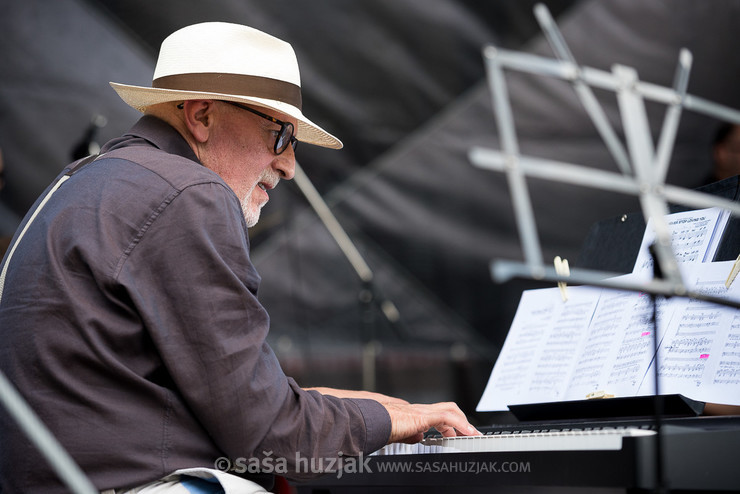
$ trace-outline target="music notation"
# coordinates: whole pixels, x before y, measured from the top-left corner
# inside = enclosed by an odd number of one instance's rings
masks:
[[[696,381],[701,380],[706,366],[704,363],[684,362],[686,363],[665,363],[660,365],[658,371],[661,378],[678,378]]]
[[[726,384],[735,386],[740,385],[740,366],[736,358],[733,362],[722,362],[722,360],[714,374],[713,380],[715,384]]]
[[[508,336],[478,407],[479,411],[506,410],[508,405],[566,400],[580,400],[593,390],[606,389],[616,396],[635,396],[655,393],[655,346],[657,336],[659,389],[664,394],[681,394],[699,401],[740,405],[740,316],[736,310],[702,301],[677,297],[659,299],[656,307],[658,327],[653,327],[651,298],[640,293],[581,286],[568,288],[568,302],[563,302],[556,287],[524,292]],[[696,289],[740,301],[740,284],[735,283],[727,290],[724,283],[732,261],[715,263],[697,263],[683,266],[684,279],[689,289]]]
[[[713,258],[719,243],[719,238],[726,225],[729,215],[719,208],[709,208],[707,209],[671,214],[666,217],[667,223],[671,236],[671,241],[674,254],[678,263],[683,264],[698,262],[708,262]],[[653,267],[653,260],[648,248],[655,241],[655,236],[652,226],[652,222],[648,222],[635,265],[633,273],[652,273]]]

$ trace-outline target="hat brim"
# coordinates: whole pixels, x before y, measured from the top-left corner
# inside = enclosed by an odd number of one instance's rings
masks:
[[[125,103],[139,111],[143,112],[149,106],[166,102],[196,99],[208,99],[240,102],[274,110],[290,116],[296,119],[297,124],[295,137],[298,141],[333,149],[340,149],[344,146],[340,140],[305,117],[299,109],[290,104],[275,100],[261,98],[219,93],[177,90],[128,85],[111,82],[109,83]]]

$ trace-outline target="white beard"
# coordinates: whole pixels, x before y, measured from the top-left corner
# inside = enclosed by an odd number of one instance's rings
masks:
[[[251,206],[248,199],[251,194],[241,201],[242,212],[248,228],[255,226],[259,220],[261,212],[261,210],[265,203],[255,206]]]
[[[242,212],[248,228],[255,226],[259,220],[261,211],[269,199],[255,206],[250,206],[250,200],[255,188],[258,188],[261,181],[270,184],[272,188],[276,187],[281,178],[268,168],[263,173],[256,184],[252,187],[241,201]]]

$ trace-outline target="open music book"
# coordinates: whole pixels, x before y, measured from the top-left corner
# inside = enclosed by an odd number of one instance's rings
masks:
[[[505,342],[477,408],[481,412],[507,410],[508,405],[539,403],[585,399],[589,393],[601,391],[617,397],[655,394],[654,324],[651,297],[642,293],[584,286],[567,287],[568,300],[564,302],[557,287],[524,291]],[[740,310],[687,298],[674,297],[669,299],[658,298],[657,310],[658,374],[658,393],[663,394],[681,394],[694,400],[740,406]],[[720,210],[712,209],[673,214],[668,217],[677,258],[686,287],[691,290],[740,302],[740,280],[725,288],[725,282],[734,262],[707,262],[712,258],[727,219]],[[644,281],[652,270],[648,256],[643,253],[653,238],[649,224],[633,273],[625,276]]]

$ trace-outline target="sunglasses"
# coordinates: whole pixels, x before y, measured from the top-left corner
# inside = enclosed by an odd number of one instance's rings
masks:
[[[285,151],[289,145],[292,145],[293,149],[296,149],[298,140],[294,136],[294,127],[292,123],[282,121],[253,109],[245,105],[236,102],[228,101],[223,101],[241,109],[246,110],[272,122],[280,126],[273,148],[276,155],[279,155]]]

